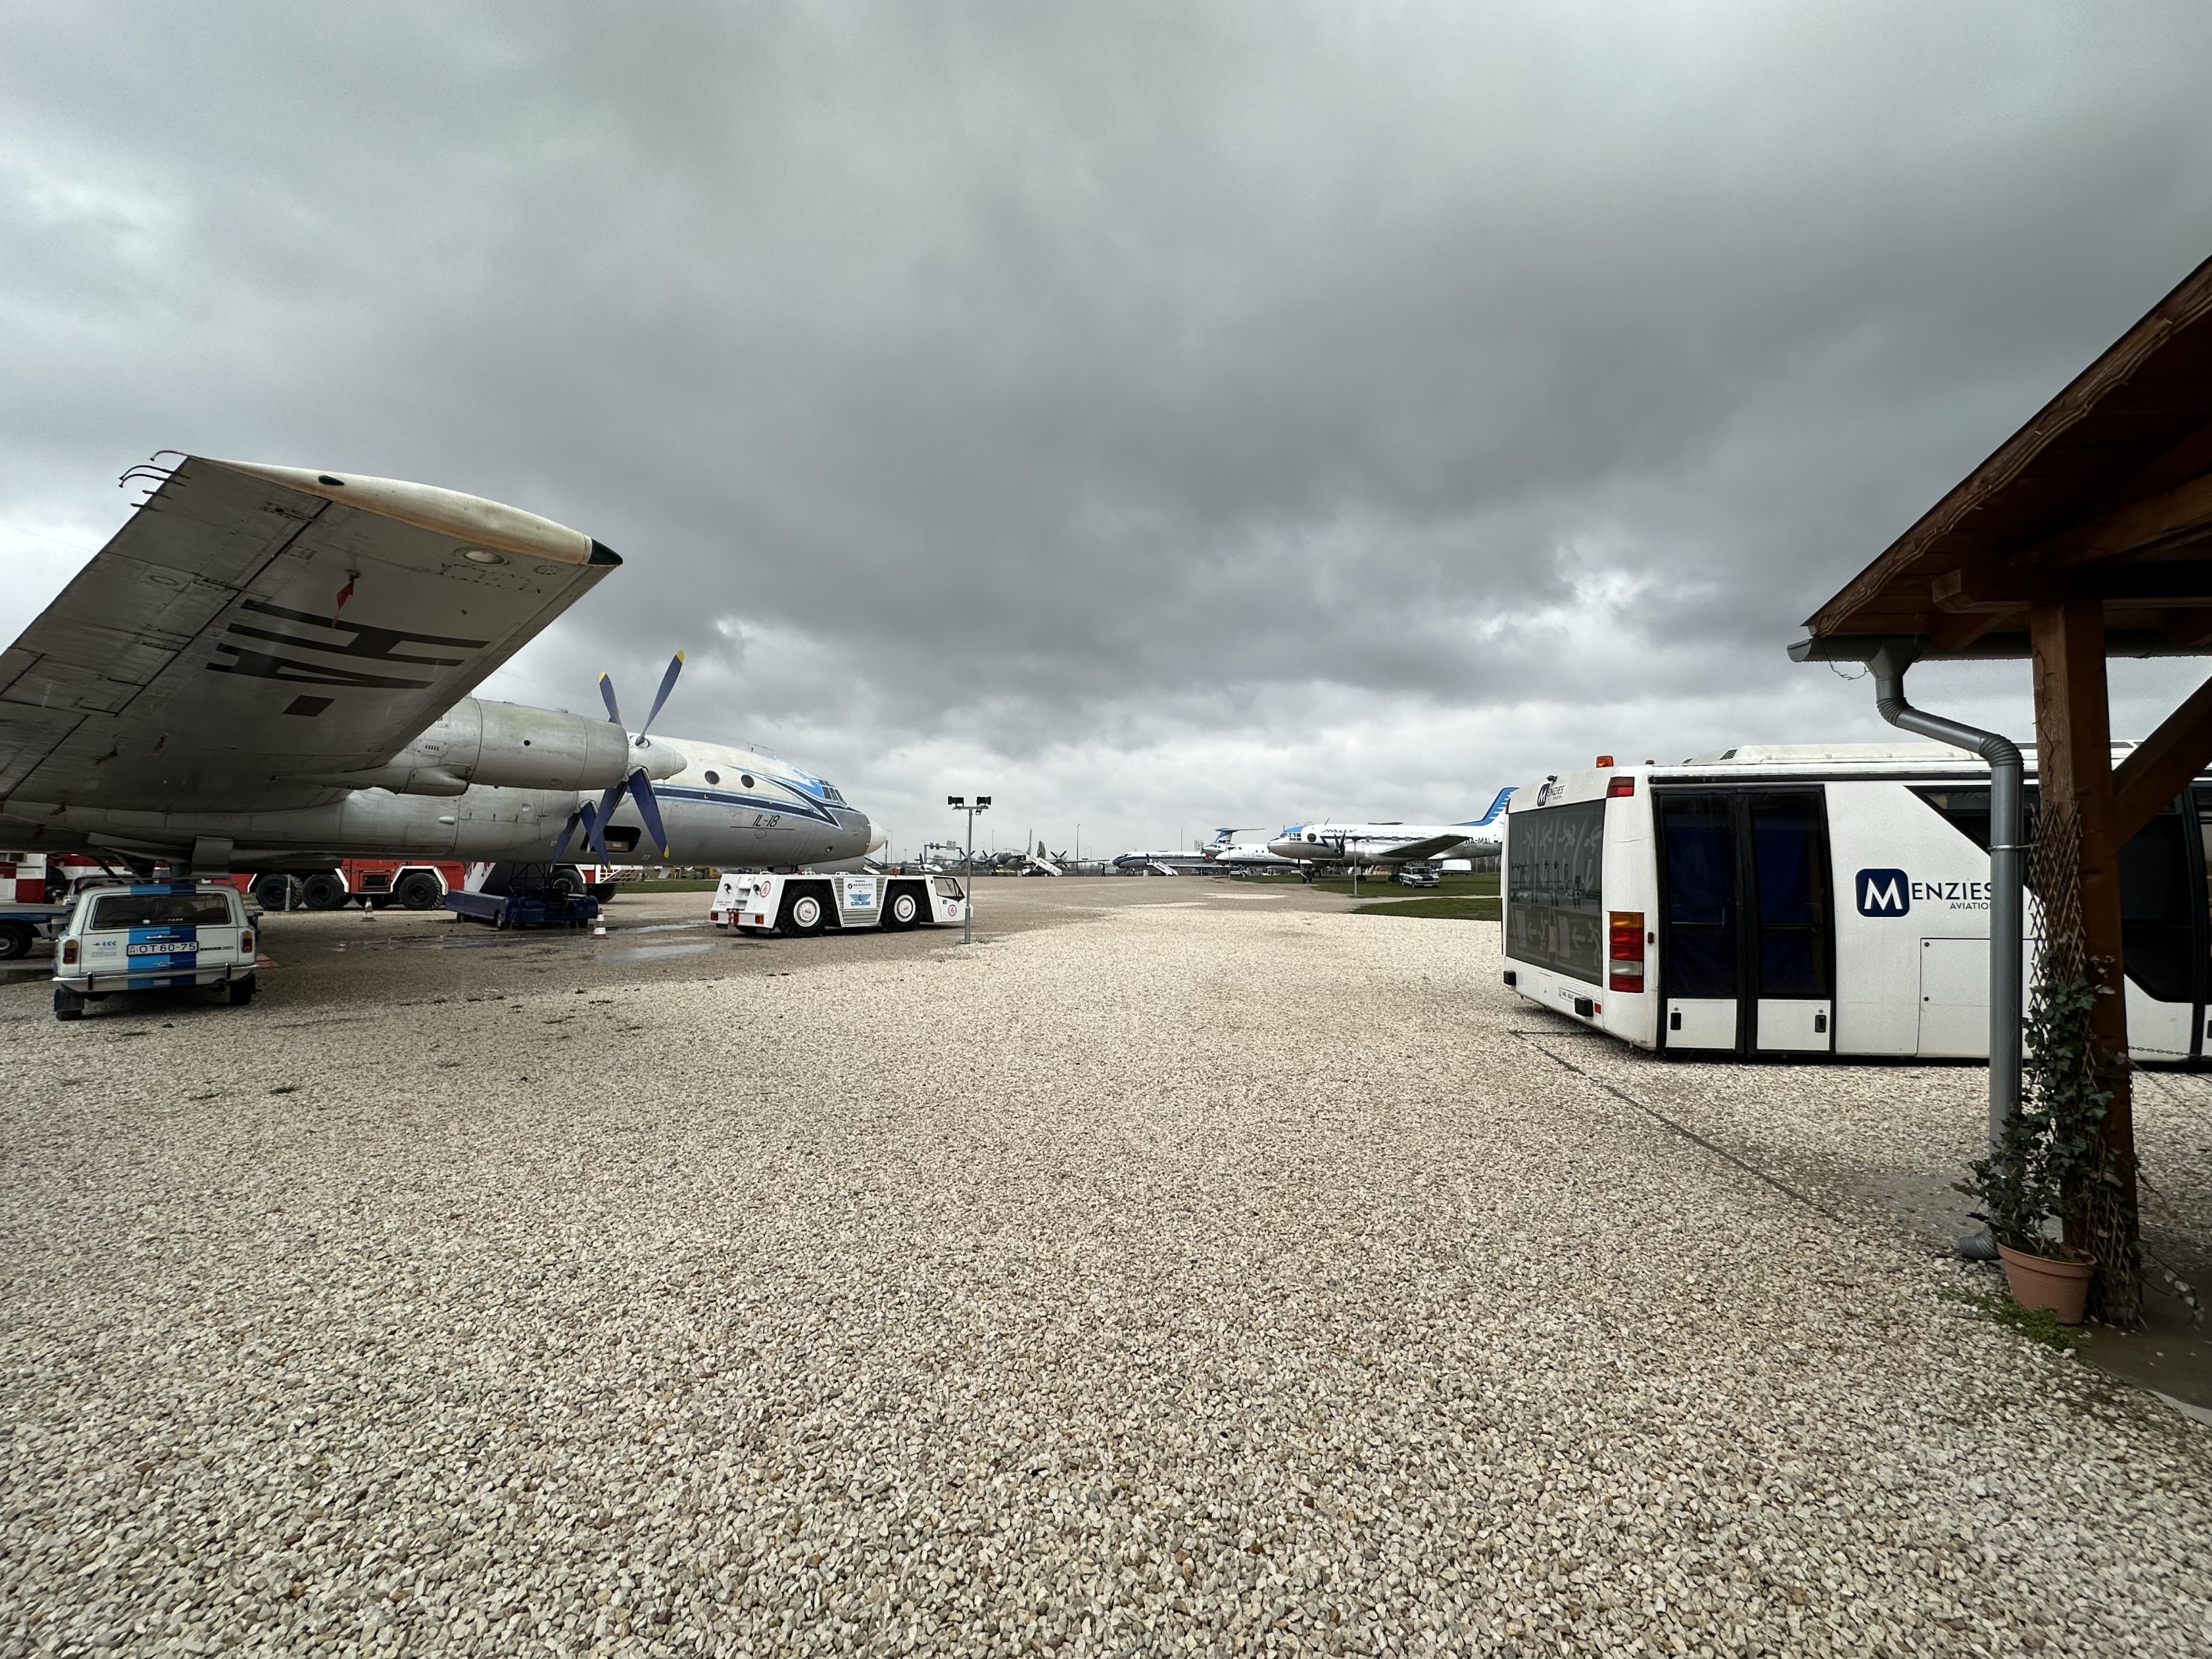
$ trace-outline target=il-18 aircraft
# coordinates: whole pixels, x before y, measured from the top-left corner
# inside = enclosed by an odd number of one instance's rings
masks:
[[[1459,857],[1495,851],[1502,845],[1502,835],[1492,830],[1514,789],[1501,789],[1486,812],[1476,819],[1449,825],[1417,825],[1382,823],[1327,823],[1288,826],[1267,845],[1269,852],[1302,864],[1371,866]]]
[[[311,865],[343,855],[548,862],[588,844],[605,863],[641,847],[700,864],[783,866],[858,856],[872,842],[870,823],[821,777],[748,750],[646,735],[677,681],[679,652],[635,735],[624,727],[611,681],[600,679],[606,720],[466,695],[623,561],[592,538],[526,512],[447,489],[385,479],[185,457],[174,466],[132,469],[154,493],[0,659],[0,847],[108,852],[138,865],[162,861],[202,872]]]

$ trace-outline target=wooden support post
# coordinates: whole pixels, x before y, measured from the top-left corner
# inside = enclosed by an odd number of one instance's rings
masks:
[[[2112,762],[2102,604],[2095,599],[2069,599],[2030,608],[2039,793],[2045,811],[2070,805],[2078,828],[2079,891],[2087,956],[2102,968],[2110,992],[2098,998],[2091,1015],[2091,1037],[2102,1062],[2103,1085],[2112,1091],[2102,1132],[2120,1188],[2116,1220],[2086,1229],[2094,1236],[2077,1238],[2070,1227],[2069,1243],[2097,1257],[2098,1268],[2092,1291],[2092,1312],[2112,1323],[2134,1324],[2139,1317],[2141,1299],[2136,1175],[2124,992],[2118,811]]]

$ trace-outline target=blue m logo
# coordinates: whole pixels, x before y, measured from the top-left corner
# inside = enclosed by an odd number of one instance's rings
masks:
[[[1858,913],[1869,917],[1901,916],[1909,913],[1911,902],[1911,884],[1904,871],[1896,869],[1863,869],[1858,872],[1856,880]]]

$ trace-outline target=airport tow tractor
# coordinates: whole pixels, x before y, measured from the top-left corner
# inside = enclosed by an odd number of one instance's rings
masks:
[[[799,937],[816,935],[830,929],[904,931],[927,925],[957,925],[963,921],[967,900],[958,881],[951,876],[906,877],[850,874],[827,876],[748,872],[723,875],[714,896],[708,917],[717,929]]]

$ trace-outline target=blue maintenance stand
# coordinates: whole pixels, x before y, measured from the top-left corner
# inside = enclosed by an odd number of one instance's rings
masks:
[[[591,926],[599,917],[600,903],[587,894],[568,891],[552,884],[550,867],[497,866],[482,890],[448,890],[444,900],[445,907],[464,918],[482,921],[501,930],[531,928],[574,928]]]

